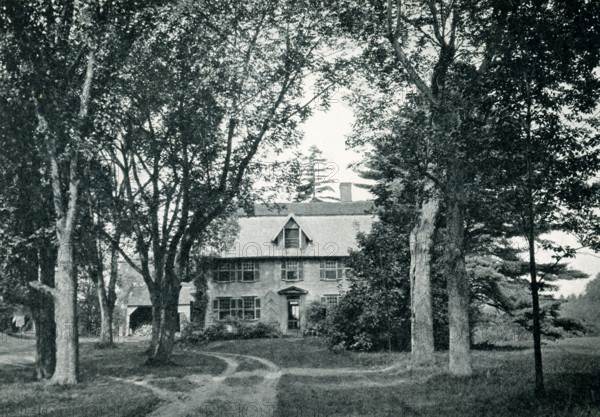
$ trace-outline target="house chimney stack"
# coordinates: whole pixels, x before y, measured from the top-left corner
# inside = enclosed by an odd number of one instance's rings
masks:
[[[342,182],[344,183],[340,183],[340,201],[343,202],[352,202],[352,183],[348,182]]]

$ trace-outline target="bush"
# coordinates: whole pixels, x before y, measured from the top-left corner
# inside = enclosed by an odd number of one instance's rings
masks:
[[[203,323],[192,321],[184,327],[181,333],[180,340],[186,343],[193,344],[200,344],[207,343],[208,339],[206,335]]]
[[[320,301],[313,301],[306,307],[306,316],[305,314],[306,324],[304,332],[305,335],[318,336],[325,334],[326,330],[327,309],[325,304]]]
[[[264,323],[238,319],[239,318],[229,318],[219,321],[205,328],[202,323],[194,322],[190,323],[184,330],[181,335],[181,342],[193,344],[203,344],[211,341],[238,340],[262,338],[270,338],[281,337],[281,332],[277,326]]]
[[[362,296],[367,292],[359,288],[366,283],[355,282],[353,286],[354,291],[350,291],[341,297],[336,308],[327,318],[325,328],[328,343],[334,352],[344,349],[363,351],[388,350],[405,350],[410,342],[410,325],[397,308],[401,303],[388,300],[378,303],[372,297]]]

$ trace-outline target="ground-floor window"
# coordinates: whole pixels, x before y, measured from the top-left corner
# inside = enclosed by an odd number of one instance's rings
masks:
[[[337,306],[339,298],[339,295],[326,295],[321,298],[321,300],[325,305],[328,312],[335,308]]]
[[[260,318],[260,299],[256,297],[243,297],[243,319],[256,319]]]
[[[236,317],[244,319],[260,319],[260,311],[261,307],[260,298],[253,296],[245,296],[240,298],[226,297],[220,297],[213,300],[213,310],[214,316],[221,320],[230,317]]]

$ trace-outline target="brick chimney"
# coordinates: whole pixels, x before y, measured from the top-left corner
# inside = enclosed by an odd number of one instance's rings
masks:
[[[352,202],[352,183],[348,182],[343,182],[339,184],[340,190],[340,201],[343,202]]]

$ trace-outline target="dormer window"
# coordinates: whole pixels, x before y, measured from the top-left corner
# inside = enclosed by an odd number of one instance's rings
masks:
[[[304,247],[308,245],[313,241],[302,223],[295,218],[293,214],[290,214],[281,224],[276,233],[273,237],[272,242],[278,248],[283,250],[296,249],[298,253],[306,248]],[[288,254],[295,251],[287,251]]]
[[[284,229],[284,246],[287,250],[287,248],[300,248],[300,230],[297,224],[291,221]]]

